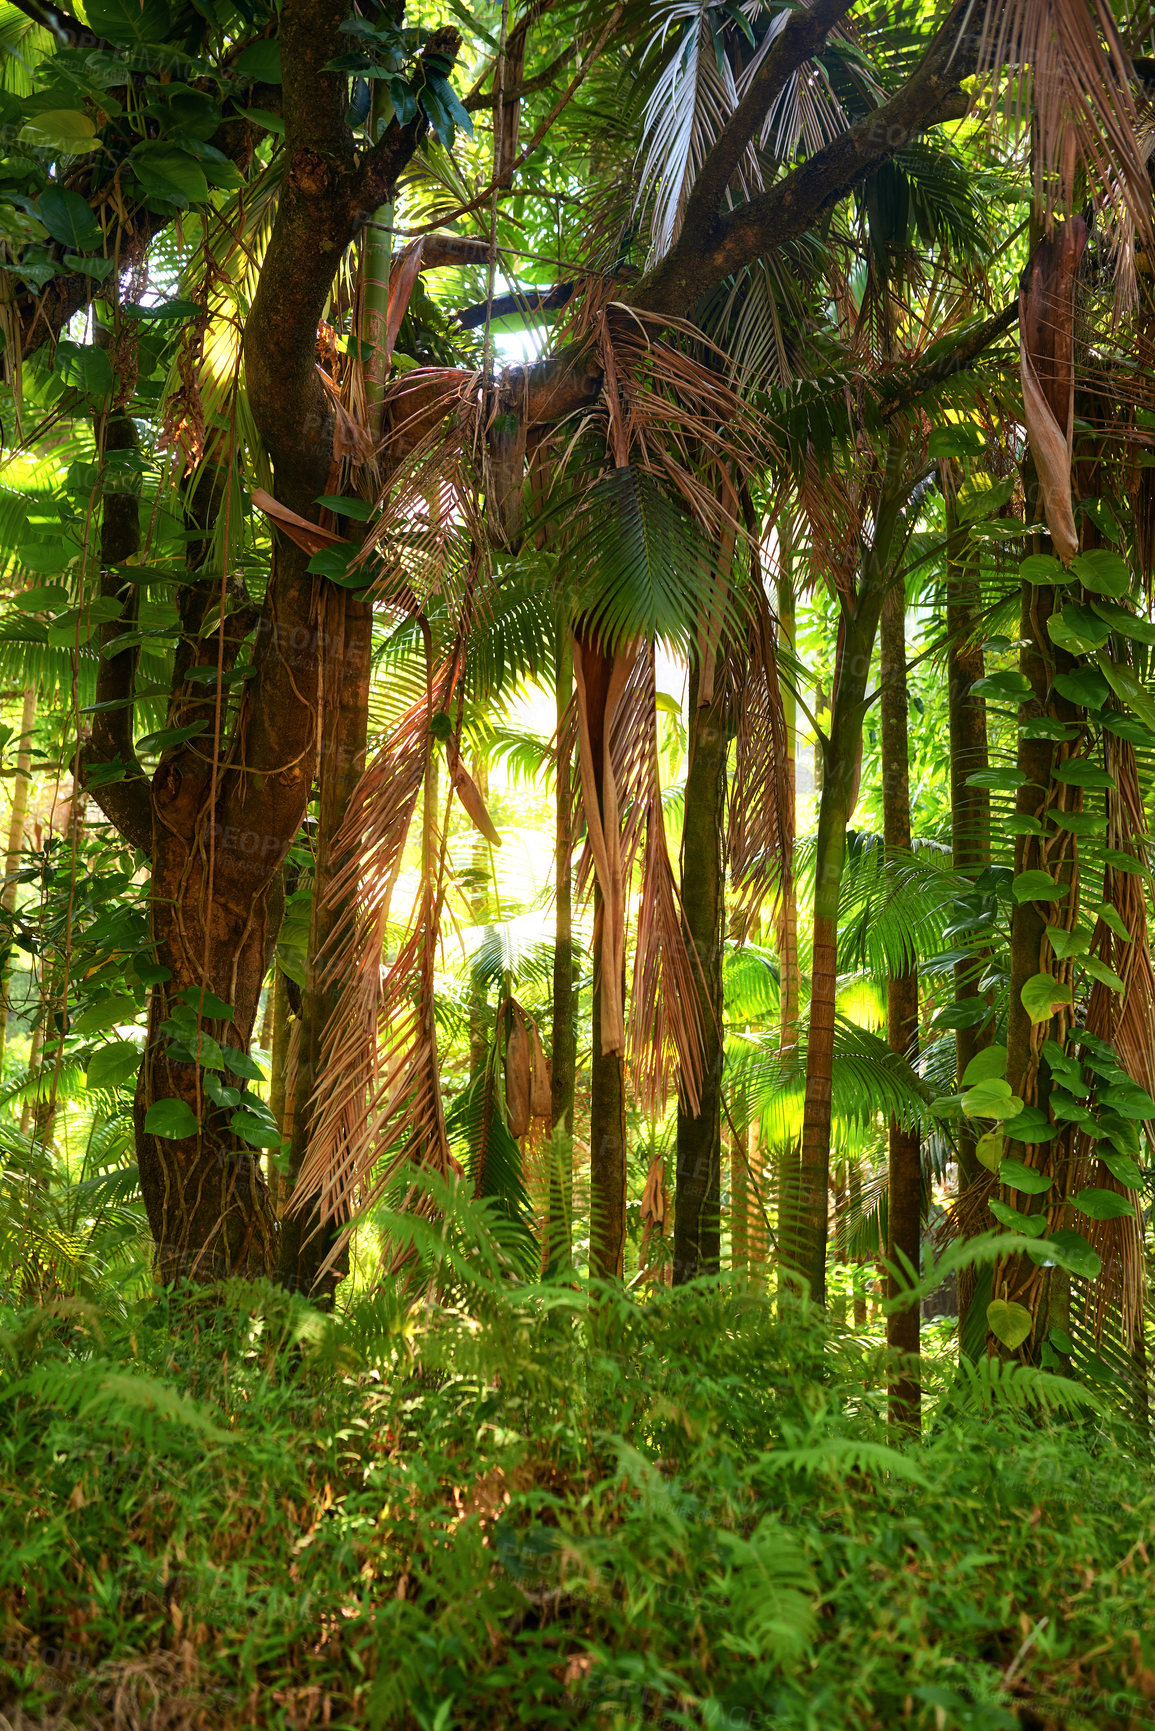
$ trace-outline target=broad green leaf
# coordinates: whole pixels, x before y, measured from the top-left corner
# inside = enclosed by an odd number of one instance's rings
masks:
[[[1118,554],[1105,549],[1094,549],[1076,555],[1071,564],[1071,569],[1086,590],[1116,599],[1129,591],[1131,584],[1131,572],[1126,562]]]
[[[232,1022],[235,1014],[234,1008],[206,987],[199,990],[190,987],[180,994],[182,1000],[194,1013],[208,1019],[221,1019]]]
[[[205,1070],[203,1077],[203,1085],[210,1099],[219,1107],[229,1109],[237,1107],[241,1099],[241,1090],[224,1084],[212,1070]]]
[[[1035,975],[1024,984],[1021,991],[1021,1000],[1032,1023],[1036,1025],[1045,1022],[1061,1007],[1072,1002],[1072,988],[1057,981],[1048,973],[1042,972]]]
[[[1146,876],[1148,867],[1133,855],[1122,850],[1111,848],[1105,848],[1102,855],[1104,863],[1119,871],[1136,876]]]
[[[24,123],[18,136],[18,143],[37,149],[57,151],[67,155],[84,155],[97,147],[96,128],[88,115],[81,110],[43,110]]]
[[[998,1175],[1001,1183],[1010,1188],[1029,1195],[1043,1194],[1052,1187],[1052,1178],[1018,1160],[1006,1158],[1001,1163]]]
[[[1045,833],[1041,822],[1036,816],[1014,813],[1000,821],[1000,826],[1005,833],[1011,836],[1029,835],[1040,836]]]
[[[1134,1216],[1133,1205],[1117,1193],[1106,1188],[1090,1187],[1080,1191],[1071,1198],[1073,1205],[1088,1218],[1099,1220],[1107,1220]]]
[[[1126,988],[1123,980],[1106,963],[1094,956],[1087,955],[1079,958],[1079,964],[1086,973],[1096,980],[1106,985],[1116,994],[1123,994]]]
[[[937,428],[930,434],[928,442],[928,456],[935,462],[948,458],[980,455],[986,448],[985,438],[980,428],[964,423],[957,423]]]
[[[1074,1345],[1069,1334],[1060,1327],[1054,1326],[1048,1330],[1048,1340],[1056,1350],[1065,1356],[1070,1357],[1074,1352]]]
[[[226,1067],[234,1074],[250,1080],[261,1081],[265,1080],[264,1073],[249,1055],[230,1046],[224,1046],[223,1053]]]
[[[1097,1149],[1098,1156],[1114,1178],[1128,1189],[1138,1191],[1143,1188],[1143,1174],[1137,1163],[1129,1154],[1123,1153],[1105,1143]]]
[[[1099,765],[1083,757],[1072,757],[1054,771],[1054,779],[1065,784],[1085,788],[1112,789],[1116,787],[1115,779]]]
[[[281,1133],[273,1122],[257,1116],[253,1112],[242,1109],[234,1112],[230,1119],[230,1125],[234,1133],[249,1146],[259,1148],[279,1148],[282,1141]]]
[[[75,252],[83,252],[100,246],[103,241],[103,232],[86,200],[77,193],[53,183],[43,191],[37,205],[38,215],[53,238]]]
[[[182,209],[208,200],[209,191],[204,172],[195,156],[176,146],[149,141],[135,146],[128,159],[129,165],[147,196],[165,201]]]
[[[259,83],[273,85],[281,83],[282,79],[280,42],[274,39],[266,39],[251,44],[242,51],[234,63],[235,70],[244,77]]]
[[[1012,883],[1012,893],[1017,903],[1023,903],[1029,901],[1054,901],[1066,898],[1069,893],[1069,886],[1057,884],[1046,871],[1033,869],[1017,874]]]
[[[1049,925],[1046,930],[1047,937],[1056,956],[1060,959],[1083,955],[1088,951],[1093,933],[1091,928],[1079,926],[1072,931]]]
[[[1093,813],[1084,811],[1072,812],[1052,808],[1048,813],[1050,820],[1058,827],[1066,830],[1082,840],[1102,833],[1105,826],[1104,818]]]
[[[992,1215],[1002,1224],[1012,1231],[1020,1231],[1030,1237],[1040,1237],[1046,1229],[1048,1219],[1044,1213],[1032,1214],[1023,1214],[1009,1205],[993,1198],[987,1203]]]
[[[147,1108],[144,1127],[147,1132],[168,1140],[180,1140],[196,1135],[198,1128],[197,1118],[186,1101],[169,1097],[154,1102]]]
[[[1100,654],[1097,658],[1098,664],[1116,697],[1131,710],[1145,728],[1155,732],[1155,701],[1145,685],[1130,667],[1115,661],[1105,654]]]
[[[1080,1278],[1092,1280],[1098,1277],[1102,1266],[1101,1259],[1098,1254],[1082,1235],[1070,1228],[1051,1232],[1048,1241],[1055,1251],[1054,1261]]]
[[[1089,911],[1106,924],[1116,937],[1127,943],[1132,942],[1132,935],[1118,911],[1112,904],[1104,902],[1092,904]]]
[[[1102,1104],[1128,1119],[1139,1120],[1155,1120],[1155,1100],[1138,1084],[1132,1081],[1109,1086],[1102,1096]]]
[[[988,1327],[998,1340],[1009,1350],[1015,1350],[1029,1337],[1032,1327],[1031,1313],[1019,1304],[1001,1299],[993,1299],[988,1305],[986,1314]]]
[[[993,768],[974,772],[966,777],[966,786],[985,788],[995,791],[1013,792],[1027,783],[1028,779],[1024,772],[1011,768]]]
[[[979,1137],[976,1146],[976,1156],[979,1161],[988,1171],[997,1172],[1002,1159],[1005,1139],[1002,1133],[997,1131],[989,1131]]]
[[[1094,709],[1100,708],[1110,695],[1110,689],[1104,676],[1094,668],[1081,666],[1069,672],[1057,674],[1053,682],[1056,692],[1079,706]]]
[[[1020,565],[1019,571],[1020,581],[1036,585],[1059,585],[1071,582],[1070,575],[1057,558],[1051,555],[1035,554],[1027,557]]]
[[[142,1047],[134,1041],[112,1041],[98,1048],[90,1057],[87,1069],[87,1085],[89,1089],[104,1089],[115,1088],[126,1084],[136,1076],[141,1059]]]
[[[987,473],[981,471],[966,480],[959,489],[957,497],[957,509],[959,522],[970,523],[979,519],[992,516],[1010,498],[1013,491],[1013,480],[994,481]]]
[[[1022,1101],[1012,1093],[1009,1083],[1000,1078],[989,1078],[966,1090],[962,1096],[963,1111],[969,1116],[1000,1120],[1017,1115],[1022,1108]]]
[[[992,1043],[976,1054],[968,1063],[961,1079],[964,1085],[972,1085],[988,1079],[1006,1076],[1007,1050],[1005,1045]]]
[[[1019,703],[1030,697],[1032,687],[1026,677],[1017,671],[998,671],[974,682],[971,688],[972,694],[995,700]]]
[[[1005,1122],[1003,1128],[1007,1138],[1023,1144],[1038,1144],[1051,1140],[1057,1133],[1057,1126],[1051,1123],[1046,1113],[1036,1106],[1028,1105],[1016,1117]]]
[[[1102,647],[1110,634],[1110,629],[1088,606],[1069,602],[1058,615],[1052,615],[1047,622],[1048,634],[1056,646],[1077,655],[1088,654]]]
[[[123,994],[113,994],[89,1006],[72,1023],[70,1032],[77,1035],[91,1035],[134,1020],[138,1012],[136,1001],[130,996]]]

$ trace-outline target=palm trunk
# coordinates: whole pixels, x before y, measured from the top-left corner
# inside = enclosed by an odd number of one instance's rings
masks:
[[[970,776],[989,767],[985,699],[970,694],[974,683],[984,675],[983,649],[974,641],[979,603],[978,569],[963,562],[962,537],[952,533],[947,556],[948,689],[951,825],[954,869],[969,878],[977,878],[990,860],[990,801],[987,789],[966,785]],[[958,1192],[960,1199],[984,1171],[976,1157],[977,1134],[968,1120],[962,1119],[958,1130]],[[990,1031],[971,1027],[956,1030],[956,1066],[959,1079],[981,1047],[989,1042]],[[966,1320],[977,1289],[976,1270],[966,1268],[959,1273],[959,1346],[975,1337]],[[955,963],[955,1001],[974,996],[982,965],[981,953]],[[948,503],[948,527],[954,528],[953,500]]]
[[[853,1304],[853,1322],[856,1330],[864,1329],[867,1322],[867,1308],[863,1270],[866,1259],[861,1250],[854,1256],[855,1278]],[[861,1214],[861,1174],[857,1158],[848,1162],[847,1180],[848,1204],[852,1218],[859,1219]]]
[[[0,900],[0,905],[9,921],[15,911],[18,887],[16,878],[23,846],[31,770],[32,731],[35,723],[37,696],[35,687],[29,686],[23,693],[22,714],[5,865],[5,883]],[[9,1018],[11,1011],[9,997],[13,955],[13,947],[10,943],[5,951],[0,986],[0,1079],[2,1079]]]
[[[892,583],[882,609],[880,638],[881,710],[884,840],[888,862],[898,863],[911,855],[911,832],[908,736],[909,721],[905,629],[906,595],[903,581]],[[888,1260],[892,1267],[887,1294],[893,1300],[901,1290],[903,1258],[917,1279],[921,1266],[922,1184],[919,1134],[891,1119],[888,1132]],[[902,1357],[904,1367],[890,1387],[889,1420],[894,1429],[918,1431],[920,1420],[919,1350],[920,1346],[920,1313],[917,1301],[891,1311],[887,1320],[887,1346]],[[919,996],[916,959],[912,953],[906,966],[888,981],[888,1038],[891,1050],[912,1059],[917,1049]]]
[[[621,1054],[601,1052],[602,1008],[599,986],[603,964],[601,891],[595,884],[594,915],[590,1144],[590,1275],[596,1278],[622,1278],[624,1267],[626,1179],[626,1133],[624,1064]]]
[[[833,1052],[837,969],[838,906],[845,856],[846,830],[856,797],[867,684],[882,605],[890,580],[892,542],[910,488],[903,472],[905,440],[895,432],[889,444],[871,548],[864,558],[857,596],[844,615],[844,634],[832,692],[830,733],[825,745],[823,782],[819,807],[815,873],[812,976],[802,1148],[800,1161],[797,1258],[795,1265],[815,1303],[824,1304],[828,1221]]]
[[[798,912],[793,872],[776,909],[776,937],[779,961],[780,1005],[779,1051],[783,1057],[797,1047],[801,997],[801,984],[798,951]],[[800,1147],[793,1143],[778,1150],[777,1179],[778,1198],[777,1207],[778,1259],[782,1267],[797,1268],[799,1255],[796,1248]],[[780,572],[777,587],[779,642],[793,654],[796,647],[796,600],[793,584],[793,523],[787,516],[780,525]],[[796,772],[797,700],[790,680],[781,681],[786,750],[784,778],[791,836],[796,827]]]
[[[551,1093],[551,1139],[547,1244],[547,1273],[570,1265],[572,1252],[574,1094],[576,1070],[576,966],[572,926],[572,755],[564,729],[572,691],[572,650],[569,630],[564,626],[558,631],[556,671],[556,707],[558,750],[556,771],[555,864],[556,914],[553,972]]]
[[[689,762],[685,789],[680,898],[692,955],[696,957],[702,1037],[702,1079],[697,1113],[691,1114],[679,1096],[677,1112],[673,1274],[674,1285],[720,1270],[721,1082],[723,1063],[723,989],[724,867],[722,853],[726,782],[727,733],[724,695],[718,690],[705,706],[698,703],[699,671],[695,665],[690,688]]]

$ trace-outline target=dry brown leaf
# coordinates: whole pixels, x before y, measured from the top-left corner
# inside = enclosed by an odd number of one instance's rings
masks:
[[[283,505],[262,488],[255,488],[252,493],[252,503],[265,515],[291,540],[308,553],[313,554],[331,546],[345,542],[346,538],[304,518]]]
[[[462,762],[456,740],[449,740],[446,746],[447,763],[453,786],[463,808],[473,824],[493,846],[501,846],[502,837],[493,822],[480,791]]]
[[[550,1063],[545,1055],[537,1024],[531,1022],[530,1027],[532,1046],[532,1070],[530,1088],[530,1110],[533,1117],[550,1118],[552,1111]]]
[[[1042,505],[1056,554],[1067,565],[1079,548],[1073,513],[1071,466],[1074,411],[1074,303],[1076,275],[1088,234],[1083,218],[1075,216],[1036,248],[1021,282],[1019,298],[1020,366],[1025,415],[1031,450],[1039,480]]]
[[[506,1100],[509,1131],[515,1138],[520,1139],[527,1132],[531,1115],[531,1088],[533,1069],[533,1049],[524,1014],[514,1000],[508,1000],[510,1026],[505,1055]]]

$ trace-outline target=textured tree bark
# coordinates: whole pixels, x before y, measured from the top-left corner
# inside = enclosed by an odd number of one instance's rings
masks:
[[[594,903],[593,986],[590,1138],[590,1190],[591,1202],[590,1275],[596,1278],[622,1278],[626,1229],[626,1112],[624,1062],[620,1054],[601,1052],[601,995],[598,988],[603,962],[601,892],[595,884]]]
[[[323,753],[319,769],[317,847],[305,986],[301,1001],[301,1026],[286,1190],[292,1196],[310,1138],[323,1077],[320,1066],[323,1033],[344,985],[344,971],[336,967],[328,943],[342,921],[343,909],[330,901],[329,888],[349,862],[334,850],[334,841],[365,763],[371,658],[371,607],[353,595],[328,585],[322,599],[322,649],[321,700]],[[320,1273],[337,1234],[332,1223],[321,1224],[316,1202],[296,1205],[282,1220],[281,1279],[328,1306],[345,1269],[341,1265]]]
[[[602,1052],[602,968],[614,965],[602,940],[606,922],[601,885],[594,879],[593,984],[590,1137],[590,1207],[591,1213],[590,1272],[593,1277],[621,1278],[624,1268],[627,1139],[624,1059],[620,1051]],[[582,657],[595,795],[602,816],[607,702],[614,658],[583,637]]]
[[[692,667],[689,698],[689,761],[685,788],[681,870],[681,899],[690,953],[696,958],[699,1005],[703,1035],[701,1088],[698,1113],[690,1114],[680,1097],[677,1108],[673,1272],[674,1285],[720,1270],[721,1081],[722,1077],[724,889],[723,837],[725,824],[727,729],[725,697],[719,689],[706,706],[698,703],[699,673]]]
[[[551,1143],[547,1237],[547,1273],[569,1265],[572,1259],[573,1160],[574,1100],[576,1072],[576,965],[572,920],[572,752],[564,730],[572,693],[572,644],[567,626],[557,632],[556,657],[556,717],[558,746],[555,787],[555,936],[552,987]]]
[[[883,781],[884,842],[888,862],[899,863],[911,855],[911,827],[908,736],[909,716],[905,624],[906,598],[904,581],[892,582],[882,608],[880,636],[880,722]],[[892,1118],[888,1130],[888,1260],[894,1271],[888,1277],[888,1297],[895,1298],[901,1289],[898,1272],[905,1257],[916,1279],[921,1269],[922,1181],[919,1135]],[[917,1300],[890,1312],[887,1319],[887,1347],[903,1357],[904,1369],[890,1384],[889,1420],[893,1429],[917,1432],[920,1422],[920,1387],[918,1367],[920,1344],[920,1312]],[[888,984],[888,1041],[892,1050],[912,1060],[917,1051],[919,995],[916,957],[912,949],[907,967],[891,975]]]

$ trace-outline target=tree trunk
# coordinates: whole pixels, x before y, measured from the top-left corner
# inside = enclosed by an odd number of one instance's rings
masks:
[[[780,1000],[779,1052],[782,1058],[797,1048],[801,1002],[801,982],[798,953],[798,917],[796,888],[792,872],[789,883],[781,896],[776,912],[776,938],[779,962]],[[800,1146],[796,1141],[777,1150],[777,1210],[778,1260],[781,1267],[798,1268],[797,1230]],[[793,584],[793,522],[786,516],[780,525],[780,573],[777,585],[779,643],[792,654],[796,648],[796,600]],[[784,773],[791,836],[796,830],[796,802],[797,699],[789,678],[781,681],[786,753]]]
[[[572,1259],[573,1166],[574,1103],[576,1068],[576,966],[572,924],[572,755],[564,729],[572,692],[572,650],[569,629],[563,626],[558,630],[556,650],[556,714],[558,742],[555,793],[555,880],[556,908],[552,992],[551,1133],[547,1235],[547,1273],[569,1266]]]
[[[292,1196],[310,1139],[323,1082],[320,1064],[324,1031],[344,986],[344,970],[337,967],[328,946],[343,919],[344,909],[330,900],[329,888],[349,863],[344,855],[334,851],[334,843],[351,796],[364,769],[371,659],[371,607],[332,585],[324,597],[322,664],[323,751],[320,758],[317,842],[305,988],[302,994],[300,1043],[296,1071],[292,1131],[286,1189]],[[320,1224],[316,1200],[295,1205],[282,1221],[281,1272],[283,1281],[328,1305],[344,1269],[320,1270],[337,1236],[334,1223]]]
[[[984,653],[974,639],[979,618],[978,569],[965,563],[965,540],[957,532],[949,539],[947,555],[948,699],[952,850],[954,870],[974,880],[990,862],[990,797],[987,789],[967,785],[968,777],[989,767],[985,699],[971,695],[973,684],[984,675]],[[958,1195],[962,1197],[984,1172],[976,1156],[977,1135],[969,1120],[963,1118],[958,1129]],[[959,1079],[979,1050],[990,1041],[990,1030],[971,1027],[956,1030],[956,1066]],[[981,951],[955,964],[955,1001],[974,996],[984,961]],[[960,1351],[975,1333],[967,1328],[967,1316],[977,1290],[976,1270],[962,1269],[959,1276],[959,1333]],[[953,495],[948,501],[948,528],[954,529]]]
[[[904,581],[893,582],[882,607],[880,639],[880,718],[883,791],[884,842],[888,864],[897,865],[911,857],[911,831],[908,735],[909,722],[905,628],[906,598]],[[896,1298],[904,1282],[903,1258],[917,1280],[921,1267],[922,1183],[919,1135],[891,1118],[888,1134],[888,1260],[891,1265],[887,1297]],[[920,1346],[920,1312],[917,1300],[890,1312],[887,1319],[887,1346],[904,1360],[904,1370],[891,1384],[888,1419],[895,1429],[917,1431],[920,1423],[920,1388],[917,1365]],[[912,1060],[917,1053],[919,1000],[917,962],[912,949],[906,966],[888,981],[888,1039],[891,1050]]]
[[[31,770],[32,733],[35,721],[37,698],[36,688],[30,685],[23,693],[22,713],[5,864],[5,882],[0,904],[9,923],[15,911],[18,887],[16,879],[23,847]],[[0,986],[0,1080],[2,1080],[8,1025],[11,1009],[9,997],[14,945],[10,942],[5,949]]]
[[[903,472],[905,445],[901,435],[895,433],[889,443],[872,544],[863,561],[857,596],[844,615],[844,633],[831,700],[830,734],[825,746],[823,783],[819,807],[815,870],[812,977],[803,1132],[799,1182],[799,1227],[796,1267],[815,1303],[824,1304],[828,1219],[833,1053],[837,967],[838,906],[845,856],[846,829],[856,796],[867,685],[882,604],[890,579],[892,542],[910,488]]]
[[[725,697],[718,689],[706,705],[698,704],[699,674],[696,666],[691,673],[689,701],[689,761],[685,788],[681,870],[681,900],[690,951],[696,959],[702,1039],[702,1077],[698,1112],[691,1115],[680,1096],[677,1109],[673,1273],[674,1285],[720,1270],[721,1084],[723,1064],[724,861],[722,847],[725,819],[727,736]]]
[[[595,883],[594,916],[590,1142],[590,1276],[597,1278],[621,1278],[624,1270],[626,1179],[626,1128],[624,1059],[618,1053],[603,1054],[601,1047],[601,996],[599,985],[603,963],[601,892]]]

